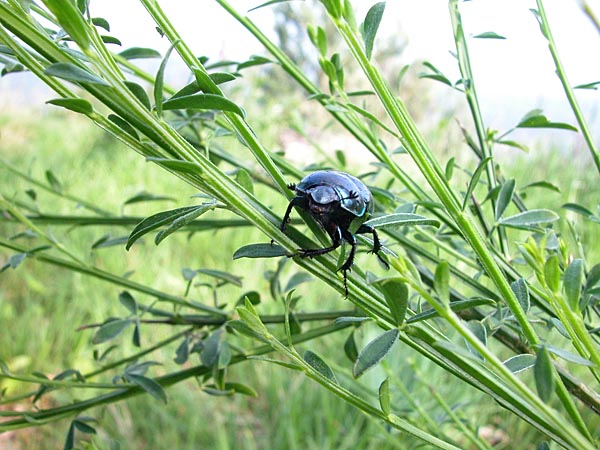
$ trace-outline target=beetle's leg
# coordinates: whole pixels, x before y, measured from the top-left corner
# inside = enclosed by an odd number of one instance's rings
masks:
[[[373,237],[373,248],[370,252],[376,254],[381,263],[385,266],[386,269],[389,269],[389,263],[381,256],[380,252],[382,247],[377,231],[372,226],[362,224],[355,233],[360,234],[371,233]]]
[[[332,245],[328,247],[316,249],[299,249],[298,256],[303,257],[308,257],[312,258],[321,255],[326,254],[338,248],[341,244],[342,233],[339,227],[336,227],[335,231],[331,234],[332,241]]]
[[[347,298],[349,294],[347,284],[347,272],[350,271],[352,266],[354,262],[356,250],[357,243],[356,238],[353,234],[346,230],[343,230],[342,233],[343,238],[351,245],[350,253],[344,264],[341,266],[340,270],[343,271],[344,282],[345,296]]]
[[[282,221],[279,228],[283,232],[285,232],[287,224],[290,220],[290,215],[292,210],[294,206],[299,206],[302,204],[302,200],[300,197],[296,196],[297,197],[292,198],[288,205]]]

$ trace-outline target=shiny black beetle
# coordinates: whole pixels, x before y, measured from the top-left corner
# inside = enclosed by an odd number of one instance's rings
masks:
[[[315,171],[304,178],[297,184],[289,184],[289,188],[297,193],[290,201],[280,226],[281,231],[285,231],[292,208],[296,207],[310,214],[328,234],[331,238],[332,246],[318,249],[300,249],[297,256],[304,257],[313,257],[331,252],[340,246],[343,239],[351,245],[350,252],[346,260],[339,270],[343,271],[346,296],[348,296],[346,272],[350,270],[354,261],[357,242],[354,234],[372,233],[373,239],[373,246],[372,250],[386,267],[390,267],[380,254],[382,247],[377,232],[373,227],[364,224],[374,209],[373,199],[370,191],[359,179],[346,173],[338,171]]]

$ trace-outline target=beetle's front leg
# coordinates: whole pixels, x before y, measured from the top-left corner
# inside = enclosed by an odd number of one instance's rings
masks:
[[[385,266],[385,268],[389,270],[389,263],[381,256],[380,251],[382,250],[382,246],[377,232],[374,228],[368,225],[362,224],[355,233],[360,234],[371,233],[373,237],[373,247],[371,253],[376,254],[381,263]]]
[[[289,223],[290,219],[290,215],[292,210],[294,206],[298,206],[300,207],[302,205],[303,201],[300,197],[296,196],[296,197],[292,198],[290,202],[289,203],[281,223],[279,227],[282,232],[285,232],[287,224]]]

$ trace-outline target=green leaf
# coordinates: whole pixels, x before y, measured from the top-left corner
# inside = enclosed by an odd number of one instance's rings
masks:
[[[563,278],[563,284],[566,297],[572,311],[579,311],[579,301],[581,294],[582,286],[584,275],[583,259],[574,259],[571,263],[565,270]]]
[[[88,25],[76,5],[74,1],[56,0],[43,0],[44,3],[56,18],[59,24],[76,43],[84,50],[90,47],[91,43],[88,31]]]
[[[559,259],[557,255],[553,253],[546,261],[544,267],[544,274],[546,283],[548,287],[554,292],[558,292],[560,288],[560,277],[561,273],[559,263]]]
[[[538,394],[541,399],[545,402],[549,401],[555,389],[556,381],[554,375],[553,365],[547,349],[545,346],[541,346],[538,350],[534,367],[534,377]]]
[[[93,113],[93,108],[92,104],[88,101],[84,99],[78,98],[58,98],[56,99],[49,100],[45,103],[65,108],[71,111],[83,114],[88,115]]]
[[[553,211],[545,209],[537,209],[523,212],[500,220],[499,225],[516,228],[525,228],[558,221],[560,217]]]
[[[79,419],[75,419],[72,423],[77,430],[83,433],[90,434],[97,434],[95,428],[87,424],[86,421],[90,421],[94,419],[88,418],[77,418]]]
[[[252,55],[249,60],[238,64],[236,68],[237,72],[238,71],[251,67],[265,64],[272,63],[273,61],[265,57],[256,55]]]
[[[499,39],[503,40],[507,38],[492,31],[488,32],[484,32],[477,35],[473,36],[473,38],[486,39]]]
[[[551,128],[564,129],[572,131],[578,131],[578,129],[570,124],[557,122],[551,122],[547,117],[543,115],[539,109],[531,111],[522,118],[520,122],[516,126],[516,128]]]
[[[549,182],[545,181],[539,181],[537,182],[533,182],[528,184],[522,188],[521,187],[521,191],[524,191],[531,188],[541,188],[550,190],[556,192],[561,193],[560,188],[553,184]]]
[[[510,179],[503,183],[498,196],[496,204],[495,213],[495,220],[498,221],[512,200],[515,189],[516,184],[514,179]]]
[[[202,173],[202,168],[196,163],[188,161],[172,159],[162,158],[149,157],[145,159],[150,162],[154,162],[157,164],[175,172],[194,174],[198,175]]]
[[[580,365],[592,367],[594,366],[594,363],[588,359],[576,354],[570,352],[561,348],[546,344],[546,349],[553,354],[567,361]]]
[[[96,26],[104,29],[105,31],[110,32],[110,25],[106,19],[102,17],[92,17],[92,23]]]
[[[246,170],[241,168],[236,172],[236,176],[235,178],[237,183],[241,185],[248,193],[254,194],[254,190],[252,178]]]
[[[248,396],[253,397],[258,397],[258,393],[252,388],[244,384],[232,382],[226,382],[224,386],[224,390],[231,390],[239,394]]]
[[[358,352],[354,335],[354,330],[349,335],[344,344],[344,351],[349,360],[354,363],[357,359],[358,355]]]
[[[203,365],[207,367],[211,367],[215,366],[218,361],[222,342],[223,333],[223,329],[219,328],[205,339],[203,341],[204,348],[200,355],[200,359]]]
[[[212,94],[194,94],[170,99],[164,102],[162,106],[164,110],[191,109],[210,110],[227,111],[235,113],[245,118],[245,111],[233,102],[220,95]]]
[[[296,288],[300,284],[308,282],[313,281],[313,277],[309,274],[305,272],[297,272],[291,276],[282,292],[288,292]]]
[[[447,261],[441,261],[436,268],[434,279],[434,288],[440,299],[444,304],[449,304],[450,294],[449,282],[450,280],[450,272],[449,265]]]
[[[359,353],[353,368],[353,376],[357,378],[376,365],[390,352],[393,346],[398,339],[399,335],[399,329],[391,329],[378,336],[366,345]]]
[[[586,89],[597,90],[600,85],[600,81],[596,81],[596,82],[587,83],[578,85],[573,87],[573,89]]]
[[[243,322],[255,333],[264,338],[269,334],[267,329],[260,319],[254,308],[250,302],[246,300],[245,305],[246,306],[235,308],[240,317]]]
[[[515,374],[521,372],[530,368],[534,366],[536,360],[536,356],[531,354],[520,354],[512,357],[503,362],[504,365]]]
[[[54,190],[59,192],[62,190],[62,186],[60,182],[50,169],[49,171],[49,169],[45,171],[45,175],[47,180],[50,185]]]
[[[245,322],[241,320],[232,320],[227,322],[227,326],[238,333],[251,338],[259,340],[268,344],[268,340],[261,334],[257,332],[252,328]]]
[[[362,28],[365,47],[365,51],[367,59],[371,58],[374,42],[385,8],[385,2],[380,2],[373,5],[366,14]]]
[[[292,363],[285,361],[259,356],[248,356],[247,358],[251,360],[254,360],[263,361],[271,363],[290,369],[300,371],[304,370],[303,369],[302,367],[294,363]]]
[[[144,191],[142,191],[131,197],[126,200],[122,205],[128,205],[136,203],[152,201],[160,201],[167,200],[172,201],[176,200],[172,197],[157,195]]]
[[[442,83],[452,87],[452,82],[445,76],[444,76],[442,72],[429,62],[426,61],[422,63],[425,67],[431,70],[431,74],[427,72],[418,74],[419,78],[427,78],[436,80],[442,82]]]
[[[390,309],[391,314],[397,326],[401,326],[404,321],[408,307],[409,291],[407,285],[398,279],[392,278],[382,280],[379,284],[381,286],[380,290],[381,290]]]
[[[242,285],[242,278],[234,275],[230,273],[213,269],[197,269],[196,272],[215,278],[218,280],[241,287]]]
[[[135,47],[134,47],[121,51],[118,55],[128,60],[139,59],[147,59],[160,58],[161,56],[159,52],[153,49],[147,48]]]
[[[209,74],[209,78],[216,84],[218,85],[223,84],[227,82],[235,80],[237,78],[234,74],[227,72],[214,72]]]
[[[444,173],[447,180],[450,181],[454,172],[455,165],[456,161],[454,157],[451,157],[448,161],[445,168]]]
[[[136,83],[131,81],[125,80],[124,83],[131,92],[144,106],[147,110],[151,110],[151,105],[150,100],[147,94],[145,89],[140,85]]]
[[[135,314],[138,312],[137,303],[132,295],[127,291],[124,291],[119,294],[119,300],[120,302],[130,313]]]
[[[455,311],[455,312],[479,306],[489,305],[493,305],[496,303],[492,300],[487,298],[475,298],[473,299],[463,300],[449,303],[449,305],[451,310]],[[407,319],[406,322],[407,324],[429,319],[432,318],[440,316],[435,309],[428,309]]]
[[[319,373],[328,379],[337,384],[338,382],[332,370],[322,358],[315,353],[307,349],[303,356],[304,361],[310,365],[314,369]]]
[[[120,117],[114,114],[109,114],[108,119],[115,124],[125,132],[137,140],[139,140],[139,136],[137,132],[133,126],[126,121]]]
[[[233,255],[233,259],[246,258],[267,258],[284,256],[288,256],[285,248],[275,244],[264,244],[250,244],[242,247],[236,250]]]
[[[159,117],[162,117],[163,103],[163,94],[164,78],[164,74],[168,60],[172,51],[179,42],[179,40],[173,42],[167,51],[160,65],[156,75],[154,84],[153,95],[155,103],[156,112]]]
[[[198,206],[189,206],[187,207],[179,208],[167,211],[163,211],[146,218],[136,225],[129,236],[126,247],[127,251],[132,246],[134,242],[144,235],[169,223],[171,223],[178,218],[183,216],[195,210]]]
[[[122,333],[133,321],[129,319],[109,319],[103,323],[101,327],[97,330],[92,339],[92,344],[99,344],[113,339]]]
[[[251,12],[261,8],[275,4],[287,2],[292,0],[270,0],[268,1],[263,3],[259,5],[248,10],[248,12]]]
[[[586,278],[585,288],[585,292],[595,287],[600,281],[600,263],[595,265],[590,269]]]
[[[392,129],[386,125],[374,114],[370,112],[365,109],[351,103],[346,103],[348,104],[344,105],[353,110],[382,128],[384,130],[394,136],[397,136],[397,133]]]
[[[216,201],[212,201],[197,206],[192,210],[178,217],[172,221],[168,227],[158,233],[155,238],[155,244],[158,245],[167,237],[196,219],[206,212],[214,209],[216,205]]]
[[[594,215],[590,210],[581,205],[574,203],[566,203],[562,205],[562,208],[565,209],[572,211],[585,217],[590,217]]]
[[[498,140],[497,143],[508,146],[516,148],[525,152],[529,152],[529,148],[527,146],[516,141],[510,140]]]
[[[124,376],[127,381],[131,383],[135,384],[139,386],[145,391],[149,394],[156,399],[167,403],[167,397],[165,392],[161,385],[154,380],[150,378],[140,375],[128,373],[124,375]]]
[[[45,69],[44,73],[47,75],[59,78],[76,83],[85,83],[106,86],[110,86],[107,82],[90,72],[70,63],[59,62],[52,64]]]
[[[476,320],[471,320],[467,322],[467,327],[475,337],[485,345],[487,345],[487,331],[484,325],[480,321]],[[475,347],[473,347],[467,340],[466,345],[468,351],[477,357],[483,360],[483,357]]]
[[[431,225],[436,227],[440,227],[440,222],[434,219],[430,219],[416,214],[404,213],[396,213],[392,214],[376,217],[365,222],[364,224],[376,228],[409,225]]]
[[[391,412],[391,404],[389,386],[390,382],[388,377],[380,385],[378,394],[380,406],[382,411],[385,415],[389,415]]]
[[[482,159],[473,173],[469,182],[463,201],[462,210],[464,210],[471,196],[478,184],[480,179],[481,175],[485,169],[487,164],[493,159],[489,156],[483,159]]]
[[[122,236],[113,238],[109,235],[105,235],[93,243],[91,247],[93,250],[115,246],[121,246],[127,242],[127,236]]]
[[[530,297],[528,288],[526,280],[523,278],[519,278],[510,284],[512,290],[517,298],[518,302],[526,313],[530,310]]]

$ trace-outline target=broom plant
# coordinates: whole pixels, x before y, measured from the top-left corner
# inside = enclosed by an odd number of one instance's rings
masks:
[[[241,14],[225,0],[215,1],[263,45],[269,57],[253,57],[242,63],[210,63],[190,48],[155,0],[139,0],[170,46],[155,75],[135,65],[136,58],[161,56],[154,49],[132,48],[115,55],[106,44],[115,43],[106,19],[93,17],[93,3],[51,0],[37,3],[2,0],[0,4],[0,55],[6,71],[29,70],[57,94],[46,103],[81,114],[151,162],[199,191],[198,203],[164,211],[145,217],[119,216],[63,190],[51,174],[42,182],[4,160],[3,169],[68,201],[81,203],[93,216],[65,216],[41,213],[3,192],[0,202],[6,220],[36,237],[33,247],[2,236],[0,245],[11,252],[4,269],[27,270],[27,259],[103,280],[122,290],[119,299],[128,315],[83,327],[94,330],[92,344],[110,342],[129,328],[138,351],[86,374],[70,368],[54,376],[15,373],[2,363],[0,378],[31,386],[32,407],[29,411],[2,410],[1,432],[72,418],[64,448],[75,447],[75,431],[94,434],[93,408],[145,394],[166,402],[166,388],[194,377],[206,393],[217,395],[260,395],[252,387],[230,378],[228,368],[238,364],[275,364],[302,373],[352,406],[390,427],[438,448],[492,448],[470,418],[460,414],[434,391],[432,397],[450,418],[451,431],[434,425],[423,410],[418,421],[394,402],[401,391],[419,412],[419,402],[392,371],[374,393],[361,390],[359,378],[378,365],[386,367],[398,347],[407,346],[448,373],[452,384],[471,386],[560,446],[575,449],[596,448],[598,436],[592,424],[600,410],[598,327],[600,266],[587,259],[585,244],[570,246],[564,235],[576,234],[576,224],[566,230],[560,214],[548,208],[532,209],[493,154],[497,145],[520,145],[490,131],[483,120],[458,1],[448,1],[460,79],[454,84],[429,62],[423,75],[463,94],[473,123],[462,126],[465,142],[474,155],[466,183],[459,183],[420,131],[402,97],[384,77],[375,56],[377,34],[386,3],[375,3],[359,24],[350,0],[322,0],[319,4],[350,59],[344,62],[338,53],[331,54],[325,24],[308,24],[307,31],[329,90],[320,89],[249,17]],[[294,193],[286,187],[308,173],[264,145],[244,107],[226,94],[225,84],[243,83],[240,73],[261,63],[283,72],[317,106],[370,153],[376,162],[366,178],[378,202],[376,214],[367,223],[385,234],[386,255],[392,268],[381,277],[355,266],[347,278],[347,307],[302,311],[303,299],[293,293],[307,272],[343,296],[346,288],[336,255],[297,258],[297,249],[329,245],[325,234],[307,214],[284,234],[280,229],[281,212],[271,209],[271,197],[289,200]],[[279,306],[279,314],[266,314],[260,301],[248,293],[242,301],[222,300],[218,290],[225,285],[241,286],[239,279],[218,267],[183,273],[189,288],[181,297],[93,266],[46,230],[46,226],[127,226],[129,235],[116,241],[105,239],[94,245],[120,245],[129,250],[143,236],[154,235],[157,246],[174,233],[251,227],[263,235],[263,242],[249,242],[234,253],[233,258],[277,258],[269,287]],[[597,150],[560,63],[541,0],[534,13],[547,40],[577,122],[596,164]],[[351,332],[343,349],[350,361],[340,366],[332,355],[296,350],[301,342],[310,349],[314,339],[327,339],[344,330]],[[159,361],[144,359],[177,341],[176,363],[187,363],[191,353],[199,353],[200,364],[158,376],[151,375]],[[165,79],[165,68],[175,52],[188,67],[190,83],[172,88]],[[186,294],[199,271],[213,279],[214,302],[191,300]],[[578,131],[573,125],[550,121],[538,110],[518,121],[516,128],[555,128]],[[40,410],[34,407],[41,397],[83,389],[87,397]],[[141,327],[173,326],[171,336],[152,344],[140,341]],[[346,90],[345,74],[353,65],[369,88],[359,93]],[[281,289],[281,271],[293,259],[298,280]],[[409,156],[426,184],[417,183],[399,161]],[[376,99],[386,115],[370,111],[361,100],[364,94]],[[588,205],[569,205],[589,221],[598,223]],[[367,329],[375,336],[359,350],[355,337]],[[234,137],[242,150],[231,152],[223,142]],[[340,171],[353,160],[349,154],[338,160]],[[142,303],[131,292],[148,295],[155,301]],[[8,408],[24,396],[2,398]],[[326,164],[316,160],[312,168],[331,167],[331,157]],[[217,211],[229,213],[229,219],[209,217]],[[551,330],[557,330],[568,339],[554,340]],[[305,223],[310,233],[297,228]],[[317,321],[319,326],[300,327]],[[533,384],[525,381],[531,372]]]

